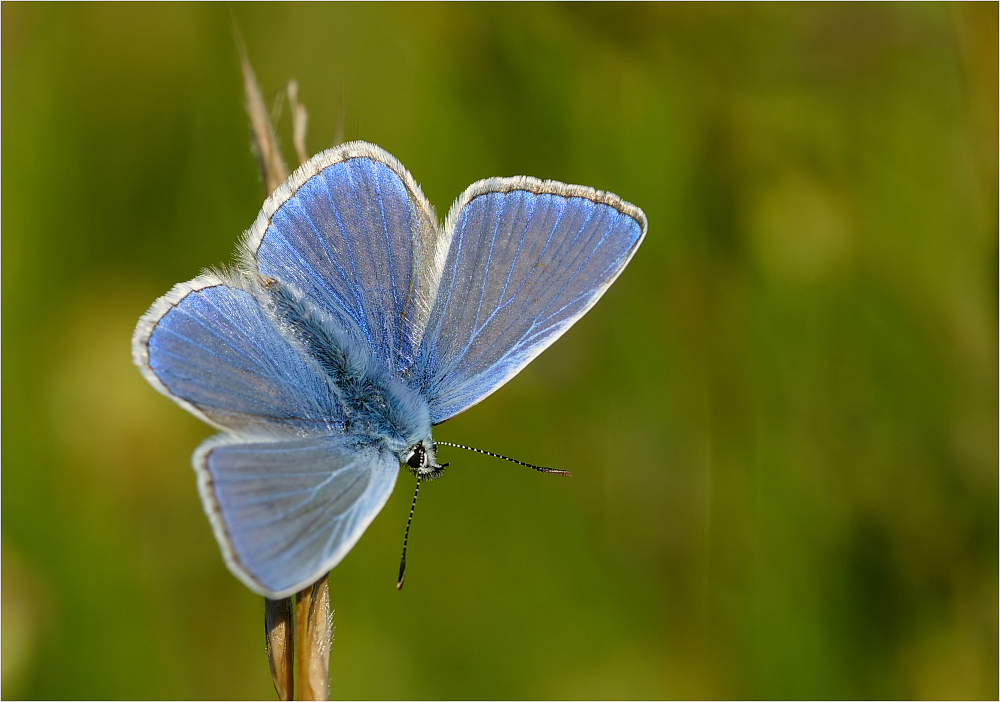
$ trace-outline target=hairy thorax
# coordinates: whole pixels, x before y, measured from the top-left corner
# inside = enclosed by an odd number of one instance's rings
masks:
[[[330,419],[346,433],[358,438],[359,442],[378,444],[399,456],[402,464],[410,448],[422,442],[432,447],[430,417],[427,402],[402,381],[386,372],[370,351],[359,330],[348,322],[329,319],[289,285],[262,276],[260,280],[262,292],[279,324],[305,354],[316,363],[328,381],[329,390],[341,415]]]

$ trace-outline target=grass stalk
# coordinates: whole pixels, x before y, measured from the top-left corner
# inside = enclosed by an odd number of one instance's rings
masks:
[[[329,604],[329,595],[327,575],[311,586],[301,591],[296,596],[295,607],[295,700],[329,700],[329,666],[332,619]]]
[[[269,195],[287,179],[288,171],[277,142],[272,124],[243,42],[238,30],[234,26],[234,36],[239,57],[244,86],[246,106],[253,136],[253,146],[257,159],[265,191],[265,195]]]
[[[293,606],[291,598],[284,598],[277,600],[265,599],[265,623],[266,643],[272,681],[279,700],[292,700],[294,691],[294,665]]]

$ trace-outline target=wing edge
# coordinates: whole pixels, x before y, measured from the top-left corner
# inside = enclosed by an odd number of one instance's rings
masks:
[[[444,228],[448,233],[449,243],[461,210],[475,198],[492,193],[506,194],[519,190],[538,195],[548,194],[566,197],[578,197],[609,206],[640,224],[641,232],[637,245],[644,239],[647,229],[647,220],[644,212],[638,207],[611,192],[599,190],[588,186],[569,184],[554,180],[544,180],[530,176],[492,177],[474,182],[461,193],[449,210]]]

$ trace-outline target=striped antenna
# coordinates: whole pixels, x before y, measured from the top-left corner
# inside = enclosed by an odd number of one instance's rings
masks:
[[[419,490],[420,478],[419,473],[417,476],[416,487],[412,502],[408,520],[404,536],[404,541],[401,560],[397,585],[397,590],[401,591],[403,586],[405,577],[406,555],[408,536],[414,513]]]
[[[572,477],[572,474],[568,471],[549,468],[535,465],[514,459],[484,450],[479,449],[459,444],[447,442],[435,442],[436,445],[454,447],[463,449],[487,455],[512,462],[546,474],[556,475],[568,477]]]

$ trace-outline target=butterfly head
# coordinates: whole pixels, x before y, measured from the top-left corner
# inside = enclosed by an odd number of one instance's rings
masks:
[[[444,469],[448,464],[437,464],[436,459],[436,446],[433,441],[427,439],[418,442],[405,450],[401,456],[401,463],[409,469],[422,480],[428,480],[440,477]]]

